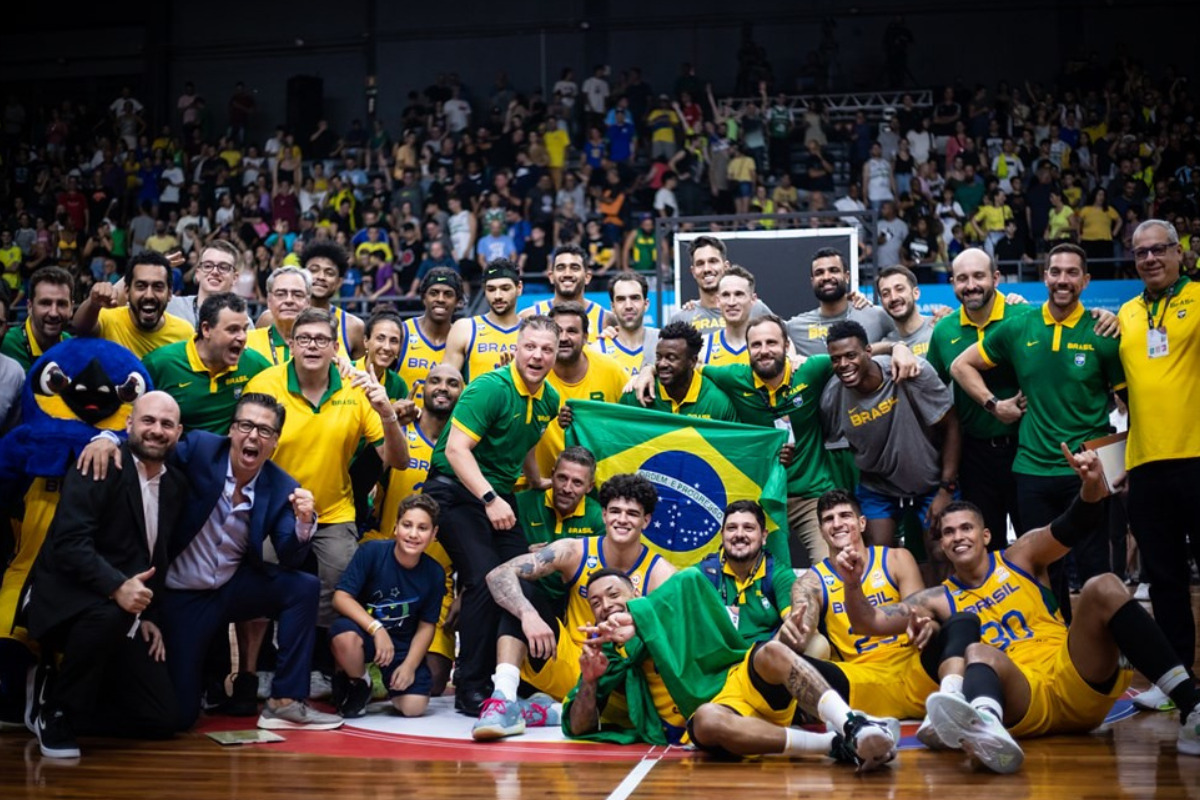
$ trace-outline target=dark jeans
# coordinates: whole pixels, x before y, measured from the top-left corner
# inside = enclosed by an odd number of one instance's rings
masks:
[[[214,590],[166,590],[163,602],[168,661],[178,709],[178,728],[185,731],[195,722],[199,709],[204,654],[214,636],[229,623],[266,617],[278,621],[278,663],[272,683],[272,698],[304,700],[309,694],[310,661],[316,629],[320,582],[311,574],[274,567],[261,571],[243,563],[225,584]],[[248,665],[247,672],[252,671],[255,665]]]
[[[1151,462],[1130,470],[1127,505],[1130,524],[1141,554],[1141,580],[1149,583],[1153,615],[1184,665],[1193,665],[1195,657],[1196,629],[1191,605],[1189,555],[1200,565],[1200,505],[1187,499],[1200,485],[1200,458]]]
[[[1001,550],[1006,546],[1007,524],[1006,518],[1011,517],[1018,536],[1025,531],[1018,507],[1017,480],[1011,471],[1018,444],[1015,437],[1001,437],[993,439],[979,439],[964,437],[962,442],[959,481],[963,498],[979,507],[983,515],[985,525],[992,534],[988,548],[991,552]]]
[[[1037,476],[1017,473],[1016,478],[1019,495],[1020,519],[1025,528],[1021,534],[1049,525],[1066,510],[1078,495],[1081,483],[1077,476]],[[1048,570],[1052,589],[1065,620],[1069,623],[1072,617],[1071,611],[1068,560],[1073,560],[1080,585],[1092,577],[1112,571],[1107,521],[1080,540],[1072,549],[1070,554],[1051,565]]]
[[[48,650],[57,650],[63,654],[57,677],[51,685],[47,705],[64,711],[75,733],[81,734],[143,738],[162,738],[173,734],[176,715],[176,707],[166,663],[153,660],[140,630],[131,638],[127,635],[134,622],[134,616],[120,608],[115,601],[104,601],[52,629],[42,641]]]
[[[528,546],[519,524],[506,532],[493,528],[487,516],[483,503],[457,481],[431,470],[422,492],[432,497],[440,504],[438,538],[450,557],[462,588],[461,605],[458,627],[460,649],[455,680],[456,691],[476,691],[488,695],[494,664],[500,612],[486,584],[486,574],[501,563],[528,551]],[[515,511],[516,503],[512,495],[502,497]]]

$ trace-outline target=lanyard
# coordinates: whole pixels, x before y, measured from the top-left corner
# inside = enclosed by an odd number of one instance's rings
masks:
[[[753,577],[756,573],[763,560],[765,555],[765,551],[760,551],[754,566],[750,573],[751,584],[747,584],[747,589],[751,586],[753,581]],[[722,604],[728,606],[729,604],[727,593],[727,584],[722,573],[721,588]],[[726,565],[726,559],[722,551],[721,562],[722,568]],[[736,601],[746,589],[742,589],[735,598]],[[737,582],[736,576],[734,576],[735,586]]]
[[[1163,302],[1163,308],[1157,324],[1154,321],[1152,311],[1152,303],[1144,291],[1143,295],[1143,299],[1146,306],[1148,325],[1151,330],[1163,328],[1166,316],[1170,303],[1180,286],[1184,284],[1185,280],[1182,276],[1170,288],[1164,297],[1160,298]]]

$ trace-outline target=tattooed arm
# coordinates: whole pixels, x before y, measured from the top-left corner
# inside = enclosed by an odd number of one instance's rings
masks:
[[[944,620],[950,615],[946,601],[944,588],[939,586],[919,591],[900,602],[874,606],[869,603],[861,588],[862,575],[865,565],[857,552],[848,547],[836,555],[836,568],[843,581],[846,612],[854,631],[879,636],[897,635],[907,632],[913,614]]]
[[[552,657],[555,651],[555,633],[525,596],[520,583],[521,579],[533,581],[557,572],[567,579],[577,571],[582,554],[582,542],[577,539],[560,539],[532,553],[522,554],[495,568],[487,576],[487,585],[496,603],[521,621],[530,655],[544,659]]]
[[[779,641],[797,652],[804,652],[818,627],[821,608],[821,599],[820,578],[813,570],[808,569],[792,584],[791,597],[792,609],[801,613],[794,613],[785,618],[778,633]]]

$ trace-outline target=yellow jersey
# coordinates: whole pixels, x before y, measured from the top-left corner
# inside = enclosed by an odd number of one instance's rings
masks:
[[[1200,457],[1200,426],[1194,422],[1195,409],[1200,407],[1200,300],[1200,284],[1183,277],[1169,295],[1147,305],[1144,295],[1133,298],[1122,306],[1118,315],[1121,327],[1119,354],[1127,378],[1129,417],[1129,434],[1126,450],[1126,469],[1132,469],[1148,462]],[[1165,346],[1149,354],[1151,327],[1165,330]]]
[[[592,574],[607,567],[602,546],[604,536],[581,537],[584,552],[575,575],[567,581],[568,595],[565,624],[568,631],[578,632],[580,627],[594,624],[595,617],[588,602],[587,585]],[[643,543],[641,552],[634,566],[625,573],[632,583],[636,597],[646,595],[650,574],[661,559],[660,555],[652,553]]]
[[[264,392],[276,398],[286,408],[286,419],[272,460],[305,488],[312,492],[320,524],[354,522],[355,511],[349,466],[362,438],[372,445],[382,442],[384,435],[381,419],[370,405],[363,390],[342,382],[336,367],[330,366],[329,387],[316,407],[301,393],[293,360],[261,371],[245,386],[245,392]]]
[[[401,352],[397,360],[397,370],[410,389],[410,399],[423,404],[423,385],[430,369],[441,363],[446,344],[437,345],[429,341],[420,329],[419,318],[410,318],[404,322],[404,334]]]
[[[643,341],[643,345],[634,349],[628,349],[618,341],[615,336],[610,338],[600,338],[592,345],[593,349],[611,358],[620,365],[628,377],[636,377],[642,367],[645,357],[645,338]]]
[[[570,399],[592,400],[615,403],[620,399],[624,386],[628,379],[624,370],[614,359],[586,348],[582,356],[588,360],[588,369],[582,380],[574,384],[568,384],[561,380],[552,369],[545,380],[556,390],[560,399],[560,405]],[[541,476],[549,476],[553,469],[555,461],[565,446],[565,434],[556,417],[549,423],[534,449]]]
[[[338,348],[338,356],[350,360],[351,358],[349,345],[348,322],[349,315],[341,307],[333,306],[329,310],[336,323],[337,331],[336,335]]]
[[[1033,576],[1005,560],[1003,552],[989,554],[989,571],[978,587],[967,587],[952,576],[943,583],[951,614],[966,610],[977,614],[981,621],[981,641],[1005,652],[1020,667],[1048,666],[1053,663],[1056,652],[1067,638],[1067,627],[1052,591]]]
[[[143,331],[135,323],[128,306],[100,309],[98,321],[98,337],[122,345],[135,354],[139,359],[161,346],[190,339],[195,336],[195,329],[184,320],[164,311],[162,325],[156,331]]]
[[[468,382],[478,376],[497,368],[502,354],[511,351],[515,353],[519,323],[509,328],[503,328],[489,320],[486,314],[470,318],[472,330],[465,363],[464,381]]]
[[[705,340],[699,356],[698,363],[704,365],[721,366],[731,364],[750,364],[747,344],[743,344],[741,348],[735,348],[728,343],[725,329],[720,329],[705,335]]]
[[[592,301],[584,299],[584,304],[588,320],[588,326],[587,343],[593,343],[599,338],[599,334],[602,330],[606,311],[603,307]],[[548,315],[553,305],[552,300],[544,300],[532,305],[532,315]]]
[[[901,634],[885,637],[856,634],[853,630],[844,604],[845,590],[843,581],[834,569],[830,557],[810,568],[821,581],[822,592],[820,629],[829,641],[834,652],[845,662],[880,661],[904,656],[909,652],[907,634]],[[861,585],[864,594],[871,606],[876,606],[899,602],[903,599],[896,581],[887,570],[888,547],[874,546],[867,548],[868,558]]]

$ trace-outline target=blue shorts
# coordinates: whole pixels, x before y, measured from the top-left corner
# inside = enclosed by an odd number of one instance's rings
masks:
[[[432,687],[432,675],[423,658],[415,671],[413,683],[404,690],[397,691],[389,688],[392,675],[408,654],[410,642],[401,642],[392,637],[395,650],[393,658],[388,665],[380,669],[384,684],[388,689],[389,698],[405,695],[417,695],[430,696]],[[346,632],[356,632],[363,642],[364,660],[368,664],[373,662],[375,654],[374,640],[358,624],[343,616],[337,616],[329,627],[329,639]]]
[[[735,196],[739,198],[748,198],[753,196],[755,185],[753,182],[745,181],[738,181],[734,183],[736,187]]]
[[[924,496],[898,497],[879,493],[860,484],[857,488],[856,494],[862,508],[863,515],[868,519],[891,519],[899,523],[907,512],[914,511],[919,515],[923,529],[928,531],[933,521],[929,519],[928,514],[931,504],[939,489],[935,489]],[[953,499],[960,500],[960,494],[955,492]]]

